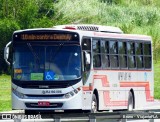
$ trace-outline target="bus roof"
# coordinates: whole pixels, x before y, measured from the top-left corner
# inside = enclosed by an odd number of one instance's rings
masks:
[[[97,37],[108,38],[114,38],[123,39],[138,40],[148,40],[146,41],[151,40],[152,40],[151,36],[136,34],[120,34],[108,33],[94,32],[94,34],[93,35]]]
[[[61,25],[53,26],[53,28],[62,29],[70,29],[74,30],[89,31],[101,32],[112,33],[118,33],[122,34],[123,32],[120,28],[111,26],[106,26],[98,25],[84,24],[79,24],[75,25]]]
[[[92,30],[94,31],[88,30],[90,31],[84,30],[83,31],[78,29],[79,30],[75,29],[75,27],[63,25],[58,25],[60,26],[55,26],[52,28],[40,28],[28,29],[15,31],[14,33],[18,33],[28,31],[38,31],[53,30],[58,30],[69,31],[76,32],[80,34],[80,36],[92,37],[105,38],[109,38],[113,39],[111,38],[115,39],[113,38],[121,39],[140,40],[152,40],[151,37],[151,36],[144,35],[134,34],[127,34],[119,33],[115,33],[115,30],[112,34],[112,32],[105,32],[97,31]],[[111,26],[111,30],[113,31],[114,30],[114,26],[113,29]],[[109,29],[110,26],[105,26]],[[65,27],[67,28],[62,28]],[[116,30],[116,27],[115,28]]]
[[[117,27],[107,26],[96,25],[84,24],[79,24],[77,25],[61,25],[55,26],[52,28],[57,29],[61,29],[77,31],[83,35],[84,36],[98,37],[107,38],[115,38],[126,39],[137,40],[135,39],[140,40],[151,40],[151,37],[146,35],[134,34],[124,34],[122,30],[121,29]]]

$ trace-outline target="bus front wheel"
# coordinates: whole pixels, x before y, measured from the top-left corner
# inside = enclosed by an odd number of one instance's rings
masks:
[[[134,97],[131,91],[129,92],[128,103],[128,111],[133,111],[134,107],[134,98],[132,97]]]
[[[91,108],[91,113],[96,113],[97,111],[97,99],[95,94],[94,93],[92,97]]]

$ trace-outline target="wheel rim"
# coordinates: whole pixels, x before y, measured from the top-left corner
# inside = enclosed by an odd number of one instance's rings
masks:
[[[128,110],[131,111],[133,110],[133,97],[131,91],[129,94],[128,106]]]
[[[92,111],[94,114],[97,110],[97,101],[95,97],[94,97],[92,101],[92,106],[91,104]]]
[[[128,107],[129,111],[132,111],[133,109],[133,104],[134,103],[130,102]]]

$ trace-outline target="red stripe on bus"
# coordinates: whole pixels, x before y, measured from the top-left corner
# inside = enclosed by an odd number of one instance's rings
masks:
[[[112,101],[110,100],[110,96],[109,91],[105,91],[104,93],[103,91],[104,101],[105,105],[108,106],[127,106],[128,105],[128,101],[118,101],[120,100],[116,101]]]
[[[131,82],[120,82],[120,87],[145,87],[146,101],[154,101],[154,97],[152,95],[151,97],[150,91],[149,82],[133,82],[129,81]],[[111,101],[110,98],[110,93],[109,95],[110,91],[108,90],[107,90],[103,92],[104,102],[106,106],[126,106],[128,105],[128,101],[124,100],[118,101]],[[109,87],[109,82],[106,75],[94,75],[94,79],[100,79],[102,82],[102,86],[105,87]],[[93,81],[92,85],[91,89],[90,87],[83,87],[83,90],[86,91],[92,91],[93,89],[94,84],[93,83],[94,83]]]
[[[152,95],[151,97],[150,90],[149,82],[140,82],[142,81],[138,82],[133,82],[129,81],[131,82],[120,82],[120,87],[145,87],[146,101],[150,102],[148,101],[154,101],[154,97]]]
[[[82,87],[83,91],[92,91],[94,89],[92,88],[91,90],[91,87],[85,86]]]
[[[107,76],[105,75],[94,75],[94,80],[97,79],[101,79],[102,83],[102,86],[105,87],[109,87],[109,83],[107,79]]]
[[[106,76],[104,75],[94,75],[93,77],[94,81],[96,79],[100,79],[102,82],[102,86],[105,87],[109,87],[109,83]],[[93,86],[84,86],[82,87],[83,91],[89,91],[93,90],[94,82],[93,80],[92,85]]]

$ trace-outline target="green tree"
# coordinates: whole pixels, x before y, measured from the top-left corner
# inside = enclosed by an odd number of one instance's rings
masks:
[[[17,22],[13,20],[6,19],[2,19],[1,21],[0,19],[0,38],[1,36],[0,40],[1,44],[0,42],[0,73],[5,73],[3,72],[9,73],[7,65],[4,60],[3,57],[4,57],[3,54],[4,48],[5,46],[11,39],[13,31],[20,29],[20,28]]]

